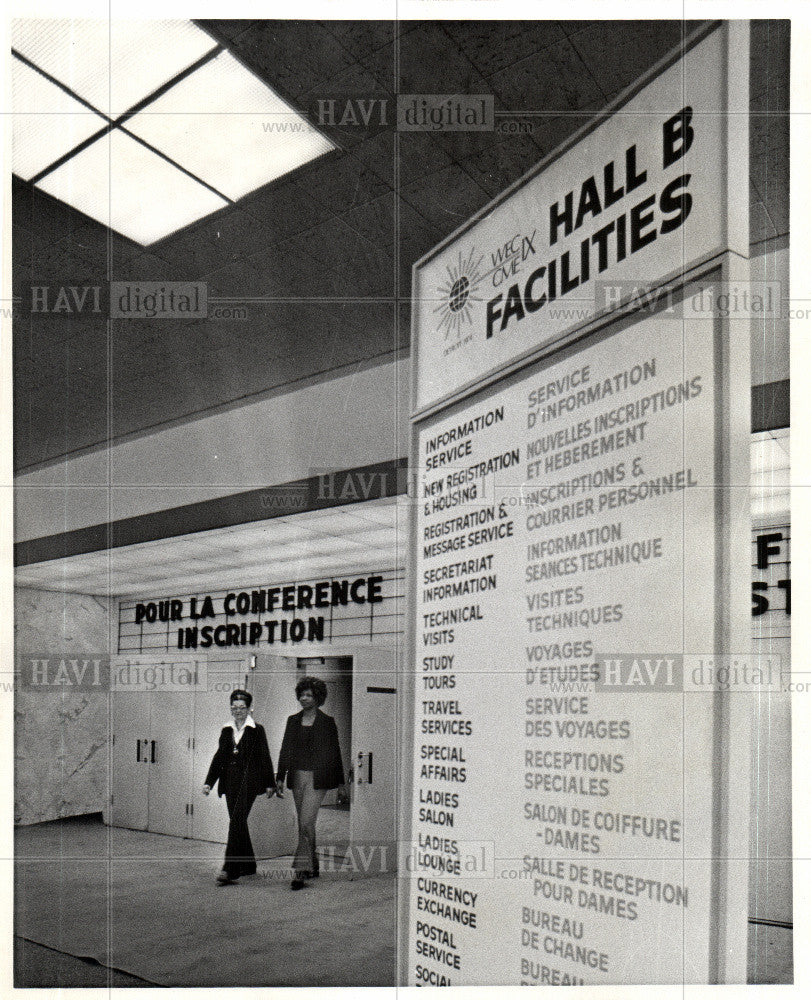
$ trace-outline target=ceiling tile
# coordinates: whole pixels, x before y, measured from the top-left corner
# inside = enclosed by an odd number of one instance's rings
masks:
[[[401,294],[405,290],[410,288],[412,265],[439,242],[445,234],[444,230],[439,226],[433,225],[416,210],[406,203],[401,201],[399,217],[398,243],[399,241],[401,264],[408,274],[408,282],[401,287]],[[441,225],[445,225],[444,218]]]
[[[434,140],[444,151],[454,163],[458,162],[500,140],[498,134],[494,131],[472,131],[468,132],[460,131],[444,131],[432,133]]]
[[[394,258],[384,258],[380,256],[372,256],[363,266],[363,270],[359,273],[353,271],[351,266],[347,264],[344,271],[338,270],[335,275],[334,285],[336,298],[346,291],[347,282],[350,278],[357,281],[355,296],[361,298],[384,299],[392,299],[396,294],[396,282],[394,266]]]
[[[251,215],[238,207],[219,214],[213,219],[205,220],[180,234],[150,247],[150,252],[156,256],[171,262],[177,272],[185,274],[189,280],[202,279],[208,272],[242,259],[258,249],[264,242],[263,226]]]
[[[407,185],[418,177],[422,177],[450,166],[453,161],[451,157],[437,140],[434,134],[422,132],[399,132],[398,136],[397,155],[399,170],[397,176],[400,186]],[[379,145],[382,152],[371,161],[372,168],[377,172],[384,170],[388,172],[379,174],[386,179],[391,178],[391,183],[394,187],[395,142],[393,133],[388,133],[377,137],[374,141]]]
[[[541,51],[551,45],[562,43],[566,37],[559,23],[554,21],[447,21],[442,23],[444,29],[468,56],[484,77],[488,78],[532,54]]]
[[[683,38],[697,22],[661,21],[627,21],[583,22],[583,28],[570,36],[572,45],[585,64],[606,98],[610,98],[629,85],[654,64],[682,43]],[[568,108],[586,106],[586,101],[581,105],[569,104]],[[557,109],[566,111],[566,105]]]
[[[39,356],[47,365],[53,356],[61,356],[62,346],[77,338],[85,339],[89,338],[101,343],[106,342],[106,318],[104,314],[89,313],[78,315],[48,314],[34,313],[28,316],[22,325],[25,331],[24,336],[29,342],[32,356]],[[22,302],[22,308],[29,308],[29,302]]]
[[[108,258],[115,270],[130,259],[143,253],[143,247],[122,237],[95,221],[85,217],[84,221],[80,222],[58,241],[36,244],[28,229],[23,230],[28,234],[26,252],[36,260],[43,261],[54,248],[59,247],[78,261],[83,261],[87,273],[97,274],[101,277],[106,277]],[[20,259],[15,249],[15,270]]]
[[[489,200],[487,192],[456,164],[427,178],[413,182],[402,190],[402,198],[444,236],[455,230]]]
[[[304,302],[279,304],[275,309],[281,320],[276,334],[281,360],[289,364],[294,345],[304,338],[308,346],[307,354],[308,368],[313,373],[327,370],[329,362],[319,352],[328,344],[331,352],[335,345],[344,347],[339,363],[344,366],[389,353],[397,347],[393,304],[385,302],[378,303],[350,302],[332,303]]]
[[[102,278],[106,272],[106,253],[86,247],[76,234],[81,230],[74,230],[74,232],[59,242],[39,247],[32,255],[32,266],[35,271],[62,276],[60,283],[64,285],[75,284],[75,279],[97,274]]]
[[[298,102],[302,112],[314,126],[324,133],[342,150],[349,151],[380,131],[394,127],[396,118],[394,97],[372,72],[358,63],[339,74],[314,81],[309,90],[299,96]]]
[[[28,228],[32,235],[32,244],[37,248],[61,241],[70,235],[76,229],[85,226],[89,218],[64,203],[35,188],[25,185],[28,189],[18,203],[21,211],[14,213],[14,221]]]
[[[303,168],[299,175],[298,183],[305,187],[312,197],[332,212],[348,210],[355,206],[373,200],[392,187],[369,167],[361,151],[335,154],[327,163],[327,158],[310,167]]]
[[[528,135],[504,135],[500,142],[460,162],[459,166],[493,197],[505,189],[538,163],[542,158],[542,154],[532,137]]]
[[[778,232],[786,234],[789,230],[789,129],[790,119],[788,114],[771,113],[763,114],[755,112],[750,117],[750,141],[751,145],[750,160],[751,180]]]
[[[342,246],[343,253],[322,258],[323,267],[328,267],[340,276],[341,282],[339,286],[343,294],[390,296],[395,294],[395,281],[394,264],[396,252],[395,197],[392,191],[381,197],[342,216],[341,223],[352,235],[345,243],[335,243]]]
[[[490,77],[490,86],[500,97],[506,109],[519,114],[523,112],[539,112],[554,115],[573,110],[596,109],[604,104],[605,96],[594,80],[590,69],[569,41],[565,40],[555,46],[530,56]]]
[[[752,20],[751,25],[750,76],[751,98],[756,99],[768,94],[768,109],[772,111],[789,111],[789,71],[791,22],[787,20]]]
[[[250,297],[257,293],[256,276],[252,267],[246,265],[245,261],[241,260],[207,273],[205,277],[209,302],[209,312],[211,313],[212,298],[223,297],[233,298]]]
[[[392,254],[395,241],[395,208],[397,201],[394,191],[388,191],[372,201],[341,214],[342,221],[353,233],[380,248],[388,257]]]
[[[331,282],[326,286],[322,284],[323,270],[309,254],[308,249],[314,240],[310,234],[293,236],[286,242],[284,253],[261,253],[250,258],[243,263],[251,269],[245,281],[253,290],[253,296],[267,296],[273,298],[315,298],[326,294],[335,295]],[[251,304],[252,313],[256,307]],[[319,232],[317,228],[310,233]]]
[[[765,207],[756,192],[752,188],[752,200],[749,207],[750,217],[750,242],[755,243],[777,236],[777,231]]]
[[[403,92],[395,78],[396,55],[395,42],[391,41],[380,47],[363,54],[359,61],[366,71],[372,74],[380,87],[387,93],[393,95],[399,92]],[[402,36],[400,36],[400,51],[402,52]]]
[[[189,275],[180,264],[171,263],[147,249],[139,255],[132,257],[125,262],[121,262],[118,271],[115,276],[116,280],[147,281],[189,280]]]
[[[332,300],[346,298],[348,294],[358,295],[365,294],[357,289],[348,293],[346,279],[331,267],[321,263],[309,255],[308,249],[312,244],[312,237],[306,234],[294,237],[288,244],[285,257],[279,260],[264,259],[258,266],[260,272],[255,279],[257,289],[261,288],[264,294],[316,302],[320,299]]]
[[[348,257],[361,246],[362,240],[358,233],[339,217],[334,216],[325,220],[316,227],[300,235],[296,241],[301,248],[306,248],[307,255],[323,267],[330,267],[333,261]],[[297,244],[291,241],[291,248]],[[349,289],[346,294],[352,294]]]
[[[441,22],[422,22],[402,38],[400,43],[399,94],[488,94],[493,93],[485,78],[443,29]]]
[[[15,268],[22,265],[30,266],[30,262],[33,254],[33,244],[31,232],[27,226],[19,224],[16,221],[12,223],[12,254]]]
[[[120,319],[112,321],[112,343],[117,363],[128,355],[153,354],[158,358],[164,353],[169,364],[181,363],[191,356],[200,354],[208,346],[209,324],[207,320],[170,320],[158,318]]]
[[[291,180],[283,183],[271,185],[260,192],[241,201],[239,207],[259,223],[262,242],[268,247],[274,246],[293,234],[307,230],[318,224],[331,214],[334,206],[324,205],[305,190],[310,186],[304,181],[300,183]],[[336,157],[343,154],[335,153]]]
[[[290,20],[254,21],[239,37],[231,47],[233,52],[255,69],[285,96],[296,98],[309,92],[320,83],[326,84],[331,77],[344,71],[357,61],[318,21]]]
[[[70,238],[80,251],[89,254],[106,259],[108,251],[108,232],[109,234],[109,241],[121,257],[125,254],[125,248],[132,252],[140,252],[142,248],[137,244],[108,230],[93,220],[89,220],[86,224],[75,229],[71,234]]]
[[[393,125],[395,120],[391,108],[392,92],[385,80],[381,81],[372,71],[360,63],[353,63],[341,72],[325,76],[312,81],[310,87],[299,96],[299,102],[311,115],[318,115],[318,100],[337,100],[352,98],[380,101],[384,100],[388,102],[384,110],[377,104],[367,104],[369,123],[366,127],[361,120],[356,127],[347,133],[351,135],[367,127],[372,130],[388,124]],[[325,126],[338,127],[346,109],[341,104],[337,104],[332,119],[328,118],[324,121]],[[320,120],[316,117],[310,119],[317,124]],[[359,106],[354,106],[357,114]]]
[[[395,133],[392,128],[364,137],[363,142],[352,151],[358,156],[362,158],[372,172],[385,182],[386,186],[393,189],[395,185]]]
[[[397,20],[376,20],[372,21],[322,21],[321,24],[324,29],[338,39],[342,46],[346,49],[357,59],[361,59],[368,54],[393,43],[395,31],[398,26]],[[404,22],[399,22],[400,27]]]

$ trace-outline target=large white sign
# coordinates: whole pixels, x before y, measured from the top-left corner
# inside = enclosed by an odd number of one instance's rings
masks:
[[[711,793],[713,697],[691,674],[685,684],[683,652],[694,655],[688,674],[713,647],[713,623],[704,613],[713,587],[716,456],[711,427],[715,400],[712,321],[693,321],[683,334],[681,321],[662,314],[651,316],[421,428],[418,453],[424,469],[417,527],[417,646],[410,946],[412,983],[484,984],[503,983],[593,984],[701,981],[710,941],[707,859],[712,856]]]
[[[547,343],[598,314],[617,307],[617,295],[648,286],[727,245],[725,179],[728,123],[723,30],[705,39],[565,153],[523,184],[449,245],[416,266],[414,277],[415,329],[417,333],[415,410],[422,410],[523,353]]]
[[[733,655],[749,650],[748,532],[749,342],[715,303],[741,258],[728,253],[746,233],[746,166],[733,166],[733,124],[748,120],[728,113],[731,82],[746,95],[748,41],[744,31],[729,52],[731,27],[714,30],[547,168],[517,188],[415,270],[415,410],[411,460],[416,479],[410,582],[409,711],[405,877],[401,969],[408,985],[699,983],[746,981],[750,694],[758,679],[742,677],[739,698],[727,694]],[[701,280],[685,285],[678,275],[703,262]],[[633,292],[657,289],[646,304]]]

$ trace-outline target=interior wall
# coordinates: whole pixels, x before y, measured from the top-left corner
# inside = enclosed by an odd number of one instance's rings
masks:
[[[19,540],[40,537],[303,478],[338,469],[350,469],[407,455],[409,364],[406,358],[358,370],[130,440],[119,442],[108,449],[67,457],[64,461],[15,478],[15,539]]]
[[[28,824],[101,811],[107,800],[108,699],[106,685],[98,691],[88,689],[87,685],[29,686],[24,676],[15,691],[15,824]],[[15,648],[18,658],[27,654],[48,658],[49,666],[45,679],[56,680],[59,660],[64,657],[110,656],[111,619],[116,609],[111,600],[101,597],[18,588],[15,592]]]
[[[750,265],[754,291],[762,290],[760,283],[767,283],[772,286],[778,298],[774,299],[776,315],[753,315],[751,323],[751,359],[752,385],[756,386],[790,379],[790,339],[789,299],[790,289],[789,246],[778,247],[758,246],[753,247]]]
[[[791,924],[793,920],[792,866],[791,702],[796,695],[791,692],[791,621],[786,586],[791,580],[791,528],[788,518],[778,516],[767,521],[763,520],[753,529],[752,558],[752,579],[758,586],[757,594],[760,613],[752,617],[752,655],[764,671],[769,666],[779,677],[767,691],[753,698],[753,752],[752,771],[753,821],[750,833],[751,856],[750,918]],[[758,553],[758,539],[767,546]]]

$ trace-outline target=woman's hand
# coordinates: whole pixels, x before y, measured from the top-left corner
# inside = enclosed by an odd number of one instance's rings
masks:
[[[280,798],[284,798],[284,787],[282,782],[276,782],[276,795]]]
[[[211,790],[211,788],[209,785],[205,784],[206,785],[203,785],[202,791],[205,796],[208,796]]]
[[[268,799],[272,798],[276,794],[276,790],[275,787],[268,787],[266,790],[266,796]]]

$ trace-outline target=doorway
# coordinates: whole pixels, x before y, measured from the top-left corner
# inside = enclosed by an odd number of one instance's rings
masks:
[[[353,657],[349,655],[336,656],[300,657],[297,661],[297,681],[305,676],[316,677],[324,681],[329,694],[322,710],[335,718],[347,790],[351,780],[352,727],[353,709]],[[345,855],[350,843],[350,800],[348,795],[342,797],[340,788],[326,792],[318,820],[319,853],[332,852],[332,856],[339,857]]]

